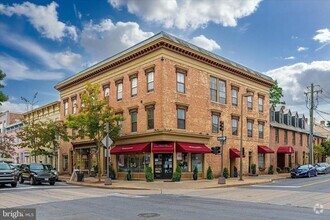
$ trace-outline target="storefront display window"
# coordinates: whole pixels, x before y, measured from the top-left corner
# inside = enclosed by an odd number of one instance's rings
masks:
[[[188,153],[184,153],[178,152],[177,155],[177,162],[178,166],[182,167],[181,168],[181,171],[184,172],[188,172]]]
[[[192,154],[192,171],[195,167],[195,165],[198,169],[198,172],[202,172],[203,168],[203,154]]]
[[[133,172],[145,172],[145,167],[149,166],[150,162],[150,154],[121,154],[117,156],[118,166],[118,172],[128,172],[128,170],[131,170]]]

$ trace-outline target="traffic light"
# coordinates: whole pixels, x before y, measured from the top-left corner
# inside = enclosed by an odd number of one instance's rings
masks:
[[[224,121],[220,121],[220,131],[224,131]]]
[[[216,147],[217,153],[218,154],[220,154],[220,147]]]
[[[214,147],[211,147],[211,149],[212,153],[216,155],[219,154],[220,154],[220,149],[222,149],[218,146]]]

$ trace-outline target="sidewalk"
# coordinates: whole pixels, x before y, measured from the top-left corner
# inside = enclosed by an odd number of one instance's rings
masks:
[[[221,188],[226,187],[237,187],[241,186],[268,183],[278,179],[288,178],[290,174],[285,173],[285,174],[268,175],[254,176],[244,176],[243,181],[240,182],[238,178],[230,178],[226,180],[226,184],[218,184],[217,178],[212,180],[202,179],[196,181],[192,180],[185,180],[178,182],[172,182],[169,180],[156,180],[153,182],[148,182],[140,180],[127,181],[123,180],[112,180],[112,185],[104,185],[104,178],[101,179],[101,182],[98,182],[98,179],[93,177],[88,177],[84,178],[84,182],[74,182],[69,181],[70,177],[68,176],[60,176],[60,180],[69,184],[83,186],[101,188],[109,189],[140,190],[152,190],[175,189],[183,189],[187,190],[198,189]]]

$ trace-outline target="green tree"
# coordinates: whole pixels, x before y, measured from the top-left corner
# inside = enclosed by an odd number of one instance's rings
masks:
[[[327,127],[330,127],[330,121],[327,121]]]
[[[0,88],[4,88],[4,86],[1,82],[3,81],[6,76],[6,75],[0,68]],[[1,103],[6,101],[8,100],[8,96],[6,96],[1,90],[0,93],[0,106],[1,104]]]
[[[316,145],[313,147],[314,157],[315,158],[320,158],[324,155],[325,151],[324,147],[321,145]]]
[[[71,137],[73,140],[77,137],[82,138],[82,139],[86,137],[91,140],[95,140],[97,147],[97,162],[98,174],[99,182],[101,179],[101,167],[100,160],[101,152],[104,148],[103,147],[102,141],[105,135],[105,123],[108,122],[109,124],[109,135],[112,140],[118,139],[119,135],[120,128],[117,123],[124,120],[121,115],[116,115],[114,109],[110,106],[109,106],[105,100],[99,99],[101,92],[99,84],[92,84],[88,83],[86,86],[86,90],[81,96],[82,106],[79,113],[73,115],[69,115],[66,121],[66,124],[68,128],[75,130],[77,134],[76,137]]]
[[[280,100],[282,99],[280,98],[284,97],[283,94],[283,90],[278,84],[277,80],[275,80],[275,84],[270,88],[270,104],[276,106],[278,104],[285,104],[285,102]]]
[[[1,139],[0,144],[0,157],[5,158],[11,158],[14,152],[14,138],[13,136],[9,136],[5,134]]]
[[[328,141],[321,142],[323,143],[321,144],[324,149],[324,155],[325,155],[330,157],[330,140],[326,140]]]

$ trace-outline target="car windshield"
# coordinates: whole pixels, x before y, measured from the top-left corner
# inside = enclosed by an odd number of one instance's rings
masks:
[[[47,166],[48,169],[51,170],[53,169],[52,165],[44,165]]]
[[[319,163],[321,164],[316,164],[319,165],[321,167],[326,167],[326,164],[324,163]]]
[[[303,166],[299,166],[298,169],[306,170],[309,169],[308,165],[301,165]]]
[[[48,170],[47,166],[40,164],[30,164],[30,170]]]
[[[4,163],[0,163],[0,170],[10,170],[10,166],[8,164]]]

